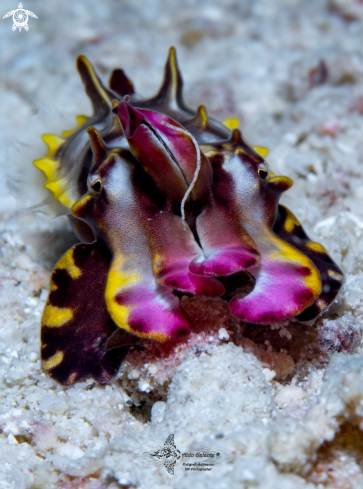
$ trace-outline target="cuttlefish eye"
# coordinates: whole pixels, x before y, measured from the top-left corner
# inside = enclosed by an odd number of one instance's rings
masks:
[[[266,164],[263,163],[259,165],[258,170],[259,175],[261,179],[265,179],[269,174],[269,169]]]
[[[102,182],[100,179],[96,179],[98,180],[88,181],[88,188],[90,193],[95,196],[99,195],[102,189]]]

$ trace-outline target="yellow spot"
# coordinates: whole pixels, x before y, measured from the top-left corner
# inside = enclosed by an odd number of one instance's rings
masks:
[[[65,140],[65,139],[53,134],[44,134],[40,137],[42,137],[42,139],[48,147],[48,153],[44,156],[49,157],[53,157],[60,147],[64,144]]]
[[[219,152],[214,150],[209,150],[211,151],[205,152],[203,150],[203,152],[207,158],[212,158],[219,155],[220,154]]]
[[[270,185],[271,185],[275,186],[278,190],[283,191],[285,191],[292,187],[293,183],[292,179],[286,176],[273,176],[268,179],[269,186]]]
[[[57,177],[57,173],[59,166],[59,161],[48,158],[41,158],[43,159],[34,160],[33,163],[37,168],[43,172],[47,180],[47,182],[51,182],[55,181]]]
[[[285,217],[284,227],[285,231],[289,232],[290,233],[294,231],[295,227],[300,226],[300,223],[294,214],[286,208],[285,208],[287,212],[286,219]]]
[[[227,128],[231,130],[236,129],[239,127],[239,119],[235,117],[231,117],[233,118],[229,118],[223,121],[222,124],[227,127]]]
[[[58,289],[58,287],[53,281],[51,277],[50,282],[50,292],[54,291]]]
[[[197,112],[197,122],[198,122],[200,127],[202,128],[206,128],[208,121],[208,119],[205,107],[204,105],[200,105]]]
[[[242,148],[240,147],[236,149],[235,152],[236,155],[245,155],[246,153],[246,151]]]
[[[72,309],[66,308],[59,308],[48,303],[47,304],[43,312],[42,323],[43,326],[52,327],[60,327],[68,322],[73,319],[73,313]]]
[[[168,335],[164,333],[152,332],[144,333],[133,331],[132,330],[133,334],[134,334],[141,338],[150,339],[160,342],[164,342],[170,339],[171,337]]]
[[[82,272],[80,268],[76,266],[74,260],[73,255],[74,251],[74,247],[73,247],[64,254],[58,262],[55,267],[55,271],[57,269],[66,269],[71,277],[74,279],[78,279],[82,274]]]
[[[71,210],[72,215],[76,217],[82,217],[82,212],[84,209],[92,199],[92,197],[90,194],[86,194],[72,205]]]
[[[328,304],[322,299],[320,298],[316,301],[316,305],[320,308],[318,309],[322,310],[327,307]]]
[[[162,269],[162,255],[158,253],[155,253],[155,254],[152,261],[153,271],[155,275],[159,275],[161,273]]]
[[[269,149],[265,147],[257,146],[253,146],[254,151],[262,157],[264,158],[269,153]]]
[[[66,130],[62,132],[62,135],[67,138],[68,137],[74,133],[87,122],[88,118],[87,116],[83,115],[77,115],[76,118],[78,124],[72,129],[70,130]]]
[[[174,90],[176,91],[178,83],[178,73],[176,61],[176,52],[174,47],[171,47],[169,51],[169,56],[168,63],[170,68],[171,74],[172,85]]]
[[[116,298],[123,290],[128,288],[136,282],[141,279],[140,275],[131,271],[120,272],[124,260],[121,254],[114,258],[108,273],[107,282],[105,292],[105,299],[107,308],[113,320],[117,325],[117,326],[133,333],[139,336],[139,333],[132,331],[128,323],[128,319],[132,306],[124,306],[117,303]]]
[[[56,353],[46,361],[43,361],[43,367],[47,370],[49,370],[57,366],[62,362],[64,357],[64,353],[61,351],[59,351]]]
[[[340,280],[339,281],[343,279],[343,276],[340,274],[332,270],[328,270],[327,272],[330,277],[336,280]]]
[[[327,251],[324,246],[319,243],[315,242],[308,242],[304,245],[308,248],[314,251],[321,253],[326,253],[327,255]]]
[[[73,384],[75,381],[77,376],[77,372],[73,372],[72,375],[71,373],[67,380],[67,384]]]
[[[305,267],[310,270],[310,274],[302,278],[308,288],[314,294],[315,298],[320,294],[322,290],[321,278],[319,272],[313,263],[308,257],[292,246],[275,236],[271,236],[272,241],[274,242],[277,248],[274,252],[270,254],[270,259],[282,262],[288,262],[298,267]]]

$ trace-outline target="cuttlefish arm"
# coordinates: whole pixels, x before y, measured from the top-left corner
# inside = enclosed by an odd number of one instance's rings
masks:
[[[230,310],[239,320],[259,324],[269,324],[287,319],[299,315],[308,307],[312,305],[322,291],[319,271],[307,256],[272,233],[267,233],[260,236],[261,240],[259,241],[261,256],[261,261],[259,267],[249,270],[255,279],[255,286],[251,293],[244,297],[237,295],[230,301]]]
[[[193,136],[178,123],[163,114],[147,110],[133,108],[125,98],[117,107],[117,112],[132,152],[145,170],[149,173],[159,189],[172,201],[174,212],[178,203],[183,221],[195,221],[195,231],[203,252],[191,259],[189,269],[193,274],[208,277],[228,275],[253,266],[258,262],[259,256],[256,246],[253,241],[240,226],[239,222],[224,204],[223,200],[215,198],[213,188],[213,174],[209,161],[201,151]],[[189,215],[198,210],[198,215]]]
[[[124,168],[124,175],[112,182],[115,186],[123,178],[126,186],[130,188],[131,193],[128,200],[124,198],[125,206],[131,207],[137,212],[140,231],[145,237],[152,263],[152,268],[158,284],[167,286],[180,291],[208,297],[218,297],[223,294],[224,289],[221,283],[215,279],[194,275],[189,271],[188,266],[193,259],[200,256],[202,252],[195,240],[191,231],[186,222],[172,212],[172,205],[158,188],[150,176],[131,155],[127,156],[125,152],[120,155],[115,151],[114,156],[121,167],[117,171],[122,172],[122,164]],[[107,150],[97,131],[90,129],[89,133],[92,143],[94,155],[100,154],[107,155]],[[115,215],[113,224],[108,231],[109,235],[116,234],[115,228],[117,220],[121,219]],[[119,190],[120,196],[115,195],[114,199],[121,201],[125,195],[125,191],[120,184]]]
[[[166,206],[162,210],[154,205],[143,195],[138,194],[140,204],[145,203],[145,217],[144,219],[145,229],[148,239],[154,273],[157,283],[171,288],[176,290],[206,297],[220,297],[224,292],[224,288],[220,282],[214,278],[199,276],[190,272],[189,267],[190,262],[204,256],[200,248],[195,240],[191,231],[186,222],[178,216],[173,214],[170,209]]]
[[[279,237],[299,250],[311,260],[319,271],[322,284],[322,292],[311,306],[306,308],[298,317],[299,320],[304,321],[313,319],[327,309],[330,304],[334,301],[344,281],[344,276],[342,271],[330,257],[324,247],[319,243],[311,241],[305,232],[302,226],[294,214],[285,206],[279,205],[278,209],[276,222],[274,226],[274,231]]]
[[[321,281],[319,272],[313,262],[303,253],[276,235],[273,230],[277,206],[281,193],[291,187],[293,181],[285,176],[270,177],[268,167],[260,155],[244,141],[240,132],[236,129],[231,138],[214,150],[224,158],[218,161],[218,155],[214,156],[215,170],[220,181],[219,191],[224,188],[223,184],[228,182],[230,195],[239,211],[239,219],[243,227],[257,245],[261,256],[260,264],[248,270],[255,279],[254,289],[246,296],[238,295],[230,301],[230,310],[238,319],[257,324],[267,324],[280,321],[299,314],[313,303],[321,292]]]
[[[117,331],[117,327],[108,313],[104,297],[104,292],[111,259],[111,254],[103,241],[99,240],[93,244],[77,244],[67,251],[55,266],[52,274],[50,291],[42,318],[41,335],[41,355],[43,367],[53,379],[64,385],[70,385],[86,378],[91,377],[100,382],[106,382],[116,374],[131,345],[136,342],[137,338],[125,332],[123,336],[119,336],[114,348],[108,349],[107,340]]]
[[[153,268],[151,251],[144,205],[145,200],[137,198],[138,188],[135,181],[137,169],[137,162],[127,151],[107,148],[96,130],[89,130],[94,156],[93,168],[88,178],[89,191],[72,206],[72,215],[87,222],[92,228],[95,234],[103,239],[107,244],[112,256],[104,291],[104,297],[107,309],[111,317],[118,327],[141,338],[153,339],[161,342],[179,338],[190,333],[190,327],[188,318],[181,308],[178,299],[170,288],[157,283]]]
[[[238,319],[257,324],[268,324],[285,320],[291,317],[297,316],[314,303],[322,291],[321,277],[317,268],[307,255],[288,243],[273,232],[269,224],[264,224],[257,211],[255,216],[256,223],[246,227],[258,244],[261,255],[261,261],[259,266],[250,270],[255,279],[255,286],[251,293],[245,297],[237,296],[233,298],[230,304],[230,310]],[[274,199],[269,199],[274,193],[277,199],[279,194],[293,184],[287,177],[270,177],[264,182],[264,186],[271,191],[264,194],[273,209],[275,204]]]

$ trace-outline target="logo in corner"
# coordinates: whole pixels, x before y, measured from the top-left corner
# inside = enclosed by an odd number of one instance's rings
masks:
[[[174,475],[174,468],[177,460],[180,459],[181,455],[180,451],[176,447],[174,440],[174,434],[170,434],[166,440],[163,447],[157,450],[155,453],[151,453],[150,456],[155,457],[159,460],[162,461],[165,467],[169,474]]]
[[[18,9],[8,12],[5,16],[4,14],[3,19],[13,16],[13,21],[12,30],[15,31],[17,27],[18,27],[20,32],[23,27],[27,32],[29,30],[28,21],[28,17],[30,16],[37,19],[39,18],[32,12],[24,9],[22,4],[20,3],[19,2]]]

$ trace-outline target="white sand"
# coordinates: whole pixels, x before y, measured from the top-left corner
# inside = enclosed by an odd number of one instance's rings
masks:
[[[363,3],[350,0],[291,0],[152,2],[97,0],[70,2],[33,0],[23,4],[40,18],[29,18],[29,32],[11,32],[12,19],[0,20],[1,69],[0,172],[3,182],[0,204],[1,249],[0,256],[0,365],[2,386],[0,396],[0,488],[37,489],[196,488],[358,488],[363,486],[363,352],[361,344],[363,309],[363,88]],[[75,58],[80,52],[90,58],[105,81],[114,67],[123,67],[144,96],[157,91],[169,45],[176,45],[185,83],[185,97],[191,108],[203,103],[218,119],[237,115],[250,142],[272,148],[268,159],[273,171],[293,177],[295,184],[283,200],[297,215],[311,237],[321,242],[347,274],[344,290],[332,308],[309,328],[289,322],[263,330],[261,342],[250,331],[247,341],[223,317],[223,306],[209,309],[210,326],[166,356],[149,350],[131,352],[115,383],[104,386],[88,381],[69,388],[59,387],[41,371],[39,357],[39,326],[53,264],[75,240],[64,219],[35,214],[20,216],[5,186],[5,174],[20,166],[25,180],[24,196],[31,200],[41,195],[40,186],[34,195],[32,160],[46,151],[39,134],[73,127],[74,115],[91,111],[75,68]],[[145,447],[162,445],[171,432],[181,453],[203,446],[215,446],[231,454],[228,463],[214,467],[211,472],[185,472],[180,460],[171,476],[163,466],[144,466],[139,459]],[[313,87],[311,72],[324,59],[328,73],[325,83]],[[2,15],[16,8],[17,0],[3,0]]]

